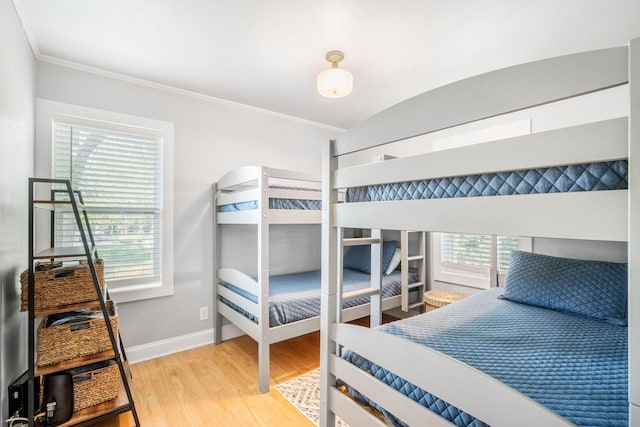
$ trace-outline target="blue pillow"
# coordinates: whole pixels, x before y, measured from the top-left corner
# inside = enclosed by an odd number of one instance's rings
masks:
[[[502,296],[506,299],[517,302],[551,309],[592,318],[616,325],[627,325],[627,264],[570,259],[517,251],[513,252]]]
[[[360,246],[352,246],[344,257],[343,266],[354,270],[360,271],[367,274],[371,274],[371,245],[362,245]],[[396,249],[399,245],[399,241],[384,241],[382,251],[382,270],[383,274],[388,269]]]

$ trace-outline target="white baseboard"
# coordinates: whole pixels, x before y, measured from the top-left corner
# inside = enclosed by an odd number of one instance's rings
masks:
[[[212,328],[193,333],[144,344],[127,348],[126,353],[128,361],[132,364],[183,351],[213,343],[214,329]],[[242,335],[245,333],[233,324],[227,324],[222,326],[222,334],[223,340],[231,339]]]

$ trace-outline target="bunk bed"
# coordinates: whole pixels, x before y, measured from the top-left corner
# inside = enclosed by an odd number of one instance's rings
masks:
[[[270,276],[269,263],[269,240],[270,224],[290,225],[321,224],[321,186],[319,176],[308,173],[257,166],[247,166],[230,171],[214,185],[214,239],[215,255],[214,314],[215,330],[214,343],[221,343],[223,316],[258,342],[258,390],[265,394],[269,389],[269,349],[271,344],[320,330],[320,270]],[[222,240],[220,227],[229,224],[257,225],[257,271],[248,273],[222,265]],[[345,268],[344,277],[348,284],[343,297],[341,317],[350,320],[368,316],[370,295],[363,288],[367,289],[371,278],[366,272]],[[395,272],[383,277],[382,310],[398,307],[411,308],[409,297],[411,290],[417,296],[420,287],[425,282],[424,278],[418,283],[408,273]],[[407,251],[401,263],[408,270]],[[354,246],[359,243],[359,239],[353,239]],[[394,246],[389,252],[392,256],[395,252]]]
[[[640,38],[625,46],[552,58],[482,74],[424,93],[387,109],[326,144],[323,154],[323,235],[321,346],[321,427],[335,425],[336,415],[351,426],[386,425],[359,404],[360,399],[383,411],[392,423],[412,425],[473,425],[514,426],[623,425],[640,426],[640,290],[639,284],[640,245],[640,177],[636,160],[640,155]],[[566,313],[566,308],[509,298],[510,280],[516,284],[518,275],[510,272],[505,289],[492,289],[439,310],[371,329],[343,323],[335,311],[341,302],[340,256],[343,227],[416,230],[628,242],[628,264],[607,267],[624,270],[616,280],[624,311],[613,325],[580,313]],[[338,157],[381,145],[616,87],[629,91],[629,116],[372,164],[339,169]],[[580,366],[580,354],[566,360],[560,347],[586,347],[595,342],[601,343],[593,352],[612,351],[591,367]],[[551,401],[509,379],[509,374],[524,370],[528,377],[552,388],[546,395],[556,395]],[[592,385],[601,394],[611,390],[610,400],[565,403],[562,399]],[[578,279],[571,268],[567,275],[579,282],[579,292],[595,292],[594,299],[603,291],[598,283],[589,290],[584,283],[595,279],[590,273]],[[524,337],[528,345],[515,357],[521,364],[512,366],[506,350]],[[540,369],[535,357],[569,363],[553,372]],[[528,328],[510,335],[499,327],[521,322],[517,318],[527,318]],[[345,203],[337,203],[337,191],[345,188],[356,189]],[[496,180],[513,184],[506,186],[458,185]],[[492,354],[481,344],[491,338],[502,342]],[[574,376],[587,382],[555,383],[557,378]],[[477,351],[491,360],[478,363],[468,353]],[[533,275],[522,292],[541,282],[541,276]],[[337,385],[346,384],[356,400],[341,392]],[[547,288],[552,293],[562,288],[562,278]],[[595,180],[590,172],[600,168],[609,169]],[[506,364],[506,375],[492,369]],[[539,182],[528,181],[534,174],[544,178]],[[451,348],[451,333],[460,342]],[[402,188],[424,188],[419,194]],[[556,279],[564,267],[549,275]],[[447,419],[440,414],[459,411]],[[594,369],[593,378],[584,369]],[[418,396],[429,395],[426,403]]]

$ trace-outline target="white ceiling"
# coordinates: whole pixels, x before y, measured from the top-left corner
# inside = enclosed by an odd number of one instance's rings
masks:
[[[36,55],[42,59],[55,58],[155,82],[338,127],[348,128],[377,112],[402,100],[443,84],[486,71],[551,56],[624,44],[630,39],[640,36],[640,0],[267,0],[14,0]],[[342,65],[354,73],[354,89],[350,97],[327,100],[316,93],[315,82],[317,73],[328,66],[323,54],[334,49],[344,50],[346,56]]]

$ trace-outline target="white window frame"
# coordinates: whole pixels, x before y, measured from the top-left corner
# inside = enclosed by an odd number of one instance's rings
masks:
[[[488,289],[492,287],[496,287],[503,283],[506,275],[502,274],[498,275],[497,244],[497,236],[491,236],[491,251],[492,251],[488,277],[479,277],[486,271],[487,267],[476,267],[472,265],[460,265],[459,270],[467,269],[470,273],[465,275],[462,271],[458,272],[447,271],[443,268],[443,264],[441,256],[441,233],[431,232],[432,264],[433,280],[437,282],[446,283],[465,286],[482,289]],[[519,241],[519,250],[532,252],[532,237],[518,237]]]
[[[130,283],[109,290],[110,296],[117,302],[125,302],[174,295],[174,268],[173,239],[174,219],[173,215],[174,181],[173,169],[174,155],[174,124],[169,122],[48,100],[37,98],[36,103],[36,149],[35,170],[37,176],[52,177],[53,131],[53,122],[58,121],[73,125],[94,127],[121,132],[132,132],[158,136],[163,139],[163,176],[162,199],[162,230],[161,277],[159,282]],[[48,238],[50,226],[47,220],[36,219],[37,230],[47,230],[38,234],[37,245],[41,247],[49,246]],[[40,197],[49,197],[43,193]]]

